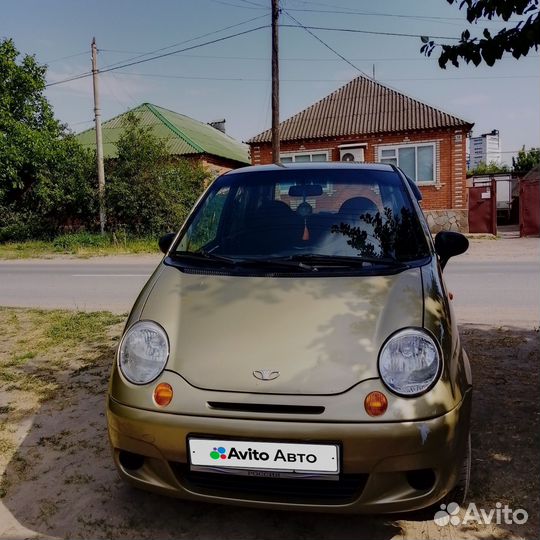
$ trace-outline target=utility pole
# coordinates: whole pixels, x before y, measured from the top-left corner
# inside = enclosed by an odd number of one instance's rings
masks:
[[[278,43],[278,34],[279,4],[279,0],[272,0],[272,157],[273,163],[280,163],[280,142],[279,119],[279,66]]]
[[[97,49],[95,37],[94,37],[91,44],[92,56],[93,90],[94,98],[95,127],[96,135],[96,149],[97,165],[98,181],[99,203],[100,230],[102,235],[105,233],[105,223],[106,219],[105,206],[105,184],[104,165],[101,120],[101,115],[99,103],[98,73],[97,64]]]

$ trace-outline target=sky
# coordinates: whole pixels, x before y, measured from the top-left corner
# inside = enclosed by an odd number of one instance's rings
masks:
[[[100,74],[101,115],[104,121],[146,101],[205,122],[226,118],[227,133],[243,142],[271,126],[270,0],[92,0],[0,0],[0,38],[12,38],[21,54],[34,54],[39,63],[48,64],[47,83],[54,83],[91,70],[90,43],[96,36],[99,68],[143,60],[165,53],[175,54]],[[280,35],[280,118],[285,119],[336,90],[362,72],[399,91],[475,124],[472,134],[477,135],[499,129],[504,162],[509,163],[520,147],[540,147],[540,51],[533,51],[519,61],[508,55],[492,67],[461,64],[459,68],[440,69],[435,54],[431,59],[420,54],[420,36],[429,36],[439,43],[452,43],[466,27],[477,36],[487,27],[492,33],[509,24],[493,20],[470,26],[466,23],[464,12],[444,0],[281,0]],[[86,77],[50,86],[45,90],[57,117],[76,133],[93,126],[92,78]],[[301,27],[286,26],[297,24],[290,16],[305,26],[332,28],[311,31],[351,63],[342,59]],[[206,41],[219,41],[202,46]]]

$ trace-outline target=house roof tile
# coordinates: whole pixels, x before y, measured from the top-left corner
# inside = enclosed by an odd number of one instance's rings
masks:
[[[309,107],[280,123],[280,140],[285,141],[326,138],[338,136],[361,135],[466,126],[472,127],[471,123],[408,96],[364,76],[360,76]],[[271,130],[267,130],[248,140],[251,144],[271,141]]]
[[[189,117],[149,103],[144,103],[139,106],[109,120],[102,124],[104,154],[106,158],[115,157],[117,153],[116,143],[122,132],[124,119],[129,112],[134,113],[141,121],[142,126],[151,128],[152,133],[166,145],[170,153],[174,155],[181,155],[208,154],[248,164],[250,163],[247,145],[239,142],[211,126],[193,119]],[[76,137],[83,146],[95,147],[95,128],[79,133]]]

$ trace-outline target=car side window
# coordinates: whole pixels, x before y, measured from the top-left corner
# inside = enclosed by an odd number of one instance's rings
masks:
[[[229,194],[230,189],[228,186],[219,189],[205,200],[204,205],[197,214],[178,248],[181,251],[197,251],[207,246],[216,240],[218,230],[226,200]]]

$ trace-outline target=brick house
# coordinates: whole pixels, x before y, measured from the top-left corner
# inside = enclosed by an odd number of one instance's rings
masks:
[[[238,168],[249,164],[248,146],[227,135],[224,131],[225,120],[211,124],[206,124],[184,115],[149,103],[144,103],[137,107],[102,123],[104,158],[115,158],[117,154],[116,143],[122,132],[126,115],[132,113],[140,119],[141,126],[150,128],[151,133],[165,145],[171,155],[201,162],[214,177],[229,170]],[[83,146],[95,149],[95,129],[90,129],[79,133],[76,137]]]
[[[397,165],[418,183],[423,196],[422,205],[432,231],[447,229],[468,231],[466,176],[466,138],[473,124],[414,99],[364,76],[360,76],[326,97],[286,120],[280,124],[281,162],[351,161],[391,163]],[[268,164],[272,162],[271,129],[249,139],[252,164]]]

